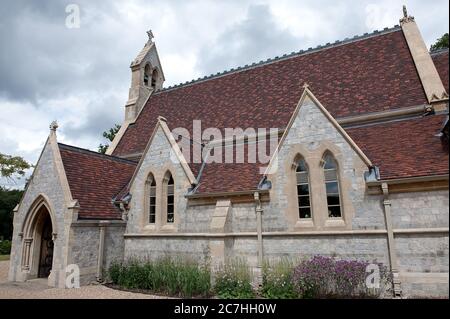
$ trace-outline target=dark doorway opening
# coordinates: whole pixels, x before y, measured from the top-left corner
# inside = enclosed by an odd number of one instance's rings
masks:
[[[47,213],[44,221],[42,226],[41,239],[41,244],[39,262],[38,278],[47,278],[50,274],[52,268],[53,258],[53,251],[54,245],[52,236],[53,232],[51,219],[48,213]]]

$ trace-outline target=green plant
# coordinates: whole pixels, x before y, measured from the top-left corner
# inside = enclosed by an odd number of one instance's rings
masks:
[[[278,261],[272,262],[266,260],[263,264],[262,273],[263,271],[263,281],[262,286],[260,292],[262,297],[272,299],[293,299],[298,297],[297,293],[294,286],[292,276],[294,267],[294,263],[291,259],[284,258]]]
[[[211,275],[208,267],[200,265],[194,261],[168,258],[161,258],[153,261],[131,260],[124,263],[113,263],[109,268],[109,276],[112,282],[117,285],[129,289],[135,289],[146,290],[158,293],[164,293],[173,296],[187,297],[198,296],[209,296],[211,288],[210,281]]]
[[[0,240],[11,240],[13,232],[13,214],[12,212],[15,206],[19,203],[22,196],[23,192],[22,190],[18,190],[12,189],[14,190],[4,188],[0,186]]]
[[[449,48],[449,34],[447,33],[446,32],[443,36],[436,40],[436,42],[432,45],[431,46],[430,50],[432,51],[447,48]]]
[[[110,279],[112,283],[117,284],[119,283],[120,278],[122,270],[122,264],[116,261],[112,263],[111,264],[108,270],[109,279]]]
[[[234,299],[232,298],[243,299],[254,298],[255,294],[251,285],[252,273],[245,260],[240,259],[236,259],[222,266],[215,275],[215,283],[214,290],[219,297],[225,299]]]
[[[0,242],[0,255],[9,255],[11,250],[11,241],[7,240],[3,240],[1,241]]]
[[[314,256],[313,258],[303,261],[294,269],[293,276],[293,281],[297,292],[304,298],[376,298],[389,291],[392,284],[392,274],[384,264],[375,261],[371,262],[360,260],[347,260],[343,259],[339,260],[330,257],[320,256]],[[369,288],[366,282],[370,269],[374,270],[375,267],[377,271],[378,288]]]

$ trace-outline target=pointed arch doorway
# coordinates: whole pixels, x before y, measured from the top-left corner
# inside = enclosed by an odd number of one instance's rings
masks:
[[[22,259],[22,269],[27,274],[26,279],[41,278],[48,278],[51,274],[53,266],[54,241],[56,237],[56,233],[54,227],[53,216],[48,203],[44,198],[38,198],[29,213],[24,224],[23,234],[24,240]]]
[[[41,230],[41,238],[39,258],[38,274],[38,278],[48,278],[51,272],[53,260],[53,249],[54,247],[52,235],[53,233],[52,228],[52,224],[50,216],[47,212],[42,223]]]

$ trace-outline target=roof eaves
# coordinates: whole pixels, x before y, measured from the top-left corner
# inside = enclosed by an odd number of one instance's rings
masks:
[[[449,52],[449,48],[440,48],[442,49],[430,50],[430,55],[433,56],[439,55],[442,54],[447,53]]]

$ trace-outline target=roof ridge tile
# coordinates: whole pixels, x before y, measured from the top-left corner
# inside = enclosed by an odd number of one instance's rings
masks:
[[[235,67],[215,73],[189,81],[183,82],[160,89],[155,93],[160,93],[172,90],[178,88],[201,82],[235,72],[242,71],[268,64],[284,60],[285,59],[305,54],[314,53],[318,51],[352,43],[356,41],[364,40],[374,36],[378,36],[401,30],[399,25],[394,25],[394,27],[386,27],[382,30],[375,30],[370,33],[366,32],[361,35],[356,35],[351,38],[347,37],[342,40],[337,40],[332,43],[320,44],[315,47],[310,47],[306,50],[302,49],[298,51],[294,51],[289,54],[284,54],[281,56],[270,57],[265,60],[261,60],[253,63]]]
[[[91,155],[104,158],[105,159],[111,160],[128,164],[134,165],[138,164],[134,161],[122,158],[117,156],[104,154],[100,153],[87,149],[86,149],[79,147],[58,142],[58,146],[63,149],[71,151],[75,151],[87,155]]]

